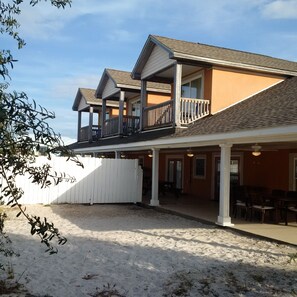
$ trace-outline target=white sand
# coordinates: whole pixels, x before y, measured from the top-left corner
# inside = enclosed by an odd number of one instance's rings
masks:
[[[33,296],[109,296],[97,294],[108,284],[124,296],[149,296],[153,297],[172,296],[297,296],[297,262],[288,263],[288,255],[297,252],[295,247],[273,243],[266,241],[242,236],[232,232],[174,216],[135,206],[103,205],[84,206],[80,205],[68,205],[38,206],[28,206],[28,212],[50,219],[68,240],[67,245],[59,247],[58,255],[49,255],[44,252],[45,248],[37,238],[30,235],[30,226],[21,218],[15,218],[15,212],[9,211],[9,218],[6,222],[5,229],[13,242],[14,249],[20,253],[20,257],[6,258],[1,254],[1,261],[11,261],[15,279],[22,283]]]

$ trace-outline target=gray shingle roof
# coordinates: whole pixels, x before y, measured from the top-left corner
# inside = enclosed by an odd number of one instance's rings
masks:
[[[106,70],[115,82],[118,87],[120,85],[129,87],[130,86],[135,87],[140,90],[141,86],[141,81],[139,80],[132,79],[131,74],[131,72],[123,71],[122,70],[106,69]],[[160,83],[148,82],[147,87],[148,90],[158,90],[161,92],[170,92],[170,88],[171,89],[169,84]]]
[[[297,77],[292,77],[256,95],[218,113],[199,120],[192,124],[186,129],[180,129],[158,130],[147,133],[136,134],[126,138],[117,138],[110,140],[101,140],[88,145],[84,144],[75,144],[73,148],[91,147],[105,145],[113,145],[158,139],[174,138],[198,135],[205,135],[229,133],[236,132],[240,133],[245,131],[269,128],[284,127],[292,125],[297,125]]]
[[[87,104],[101,105],[102,104],[102,100],[95,97],[95,90],[93,89],[83,88],[79,88],[80,91],[82,96],[85,98]]]
[[[194,123],[187,129],[177,132],[173,137],[185,136],[215,134],[219,133],[236,132],[267,128],[282,127],[290,125],[297,125],[297,77],[289,78],[288,79],[254,96],[224,110],[214,115],[201,119]]]
[[[174,57],[177,54],[188,55],[203,58],[210,61],[212,60],[217,61],[226,62],[245,65],[244,69],[249,67],[247,66],[261,67],[281,70],[284,71],[288,71],[297,72],[297,63],[291,61],[275,58],[269,56],[257,54],[225,48],[214,46],[198,43],[190,42],[163,37],[159,36],[151,35],[152,40],[154,40],[161,44],[171,52],[172,52]]]
[[[74,101],[72,109],[77,112],[80,102],[82,96],[85,100],[87,105],[100,106],[102,106],[102,99],[96,98],[95,95],[95,89],[83,88],[79,88],[77,92],[77,94]],[[107,103],[107,107],[111,107],[113,106],[117,107],[117,105],[113,102],[108,100]]]

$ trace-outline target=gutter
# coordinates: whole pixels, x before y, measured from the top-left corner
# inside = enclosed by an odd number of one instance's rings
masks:
[[[161,149],[168,148],[186,148],[191,147],[218,146],[221,144],[244,144],[251,143],[288,142],[297,141],[297,125],[291,125],[293,126],[288,126],[273,128],[251,130],[249,131],[202,135],[198,135],[182,137],[162,138],[151,140],[138,142],[134,142],[127,144],[123,144],[93,147],[78,149],[74,149],[74,152],[80,153],[97,152],[108,152],[117,150],[126,151],[132,151],[147,150],[153,148],[157,148]]]

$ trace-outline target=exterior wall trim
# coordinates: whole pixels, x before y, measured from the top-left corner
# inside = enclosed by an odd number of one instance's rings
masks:
[[[218,145],[221,143],[225,143],[230,142],[236,144],[241,144],[259,142],[263,143],[274,142],[297,141],[297,125],[290,125],[292,126],[287,126],[272,128],[251,130],[240,132],[234,132],[206,135],[197,135],[185,137],[178,137],[174,138],[150,140],[150,141],[133,142],[128,144],[123,144],[103,146],[74,149],[75,152],[80,152],[84,153],[89,152],[106,152],[118,149],[129,151],[146,150],[151,147],[166,148],[186,148],[190,146],[195,146],[200,147],[214,145]]]
[[[213,64],[224,66],[227,66],[237,68],[241,68],[248,69],[256,71],[265,72],[269,73],[286,75],[297,76],[297,72],[295,71],[291,71],[285,70],[266,67],[259,66],[241,63],[231,62],[227,61],[208,58],[180,53],[173,52],[172,57],[169,57],[177,60],[181,59],[185,59],[194,61],[207,62]]]

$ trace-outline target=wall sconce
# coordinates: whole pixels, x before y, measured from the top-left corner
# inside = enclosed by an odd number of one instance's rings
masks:
[[[262,147],[260,145],[256,144],[251,147],[253,149],[252,154],[252,155],[256,157],[261,155],[261,149]]]
[[[148,157],[152,158],[153,156],[152,151],[148,151]]]
[[[191,158],[192,157],[195,155],[193,153],[190,147],[188,150],[187,148],[187,156]]]
[[[126,156],[124,152],[121,152],[120,156],[121,158],[125,158]]]

